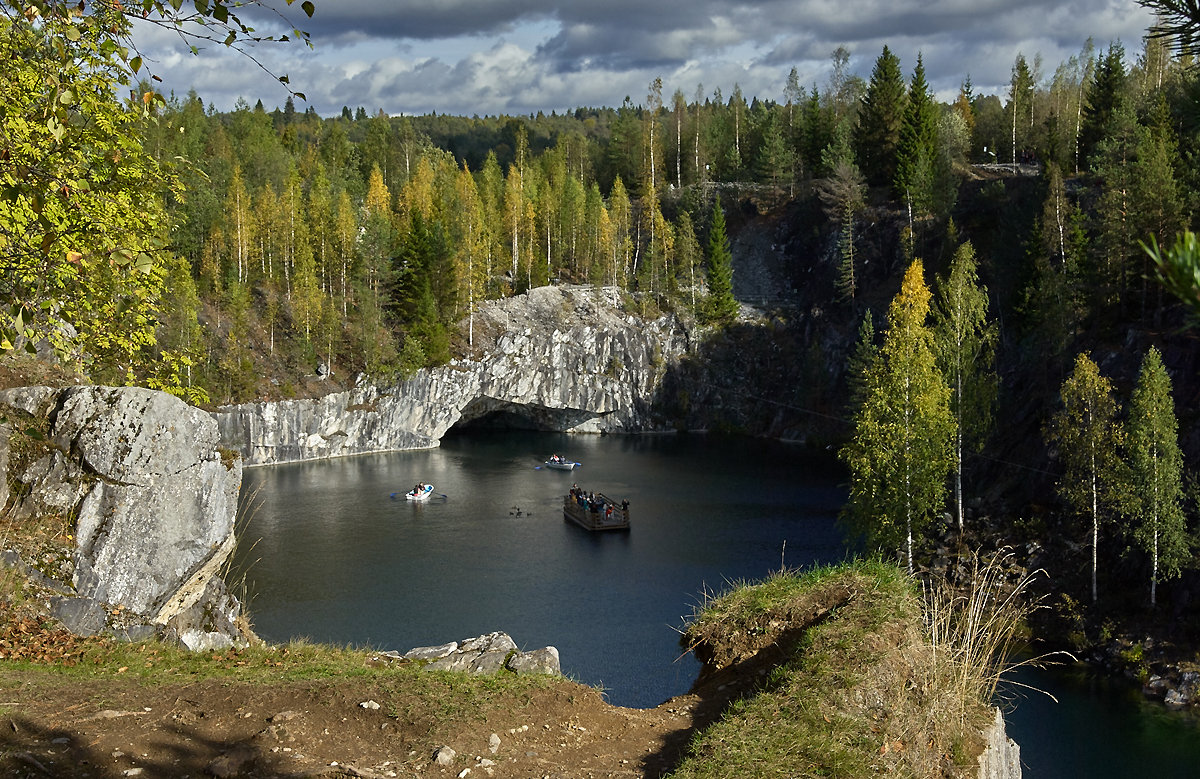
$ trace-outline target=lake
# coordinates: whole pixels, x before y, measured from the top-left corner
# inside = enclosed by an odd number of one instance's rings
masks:
[[[713,436],[575,436],[553,433],[478,431],[447,437],[439,449],[248,469],[243,484],[245,539],[234,568],[246,571],[248,607],[258,634],[273,643],[304,636],[316,641],[402,651],[504,630],[525,650],[556,645],[565,675],[605,690],[608,701],[621,706],[652,707],[689,689],[700,665],[680,649],[678,629],[706,596],[778,570],[841,561],[848,553],[835,517],[845,497],[843,472],[832,457],[776,442]],[[1200,761],[1200,733],[1193,720],[1131,698],[1127,686],[1079,682],[1066,673],[1036,672],[1021,679],[1057,694],[1059,705],[1042,696],[1025,697],[1007,716],[1011,735],[1021,744],[1027,777],[1193,776]],[[630,503],[631,531],[593,534],[562,520],[561,498],[573,484]],[[433,483],[436,495],[429,503],[411,503],[402,496],[419,481]],[[554,452],[582,464],[571,472],[546,469],[542,464]]]

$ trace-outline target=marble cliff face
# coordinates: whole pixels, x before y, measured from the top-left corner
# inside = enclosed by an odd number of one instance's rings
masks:
[[[518,415],[528,426],[546,430],[597,433],[652,430],[651,401],[668,364],[686,350],[686,333],[673,315],[649,320],[622,311],[616,289],[584,287],[546,287],[485,305],[472,322],[474,354],[434,369],[419,371],[409,379],[385,385],[362,380],[354,389],[311,399],[224,406],[215,413],[224,446],[240,452],[247,466],[291,462],[375,452],[436,447],[440,439],[452,426],[490,415]]]
[[[0,439],[0,462],[7,478],[1,482],[18,486],[8,509],[14,518],[46,516],[74,517],[70,560],[49,561],[8,549],[3,563],[20,567],[56,592],[51,609],[76,634],[110,633],[134,639],[158,634],[192,649],[224,647],[244,640],[237,623],[242,608],[217,575],[236,544],[234,531],[242,463],[219,452],[216,425],[208,414],[164,393],[146,389],[82,386],[63,389],[28,387],[0,392],[0,411],[6,423]],[[10,452],[12,426],[45,429],[18,453]]]

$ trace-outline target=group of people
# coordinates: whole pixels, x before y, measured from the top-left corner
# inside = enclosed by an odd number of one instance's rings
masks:
[[[590,492],[584,494],[577,484],[573,484],[569,491],[569,495],[580,507],[593,512],[603,512],[607,515],[610,514],[615,507],[606,503],[603,497],[597,499],[594,493]],[[628,507],[628,499],[622,501],[621,506],[621,511],[627,511]]]

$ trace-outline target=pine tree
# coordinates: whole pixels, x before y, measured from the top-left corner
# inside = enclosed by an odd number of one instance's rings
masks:
[[[725,220],[719,196],[714,203],[709,237],[707,274],[708,294],[708,315],[711,320],[720,323],[729,323],[737,316],[738,304],[733,294],[732,280],[733,274],[732,257],[726,233]]]
[[[1151,558],[1150,604],[1156,606],[1158,581],[1177,576],[1191,557],[1183,509],[1182,456],[1178,441],[1178,425],[1171,393],[1171,382],[1157,349],[1151,347],[1143,361],[1138,383],[1131,398],[1127,428],[1127,447],[1130,478],[1123,491],[1124,512],[1135,522],[1133,537]]]
[[[939,278],[937,286],[937,304],[934,314],[935,344],[940,365],[951,390],[951,408],[955,423],[954,452],[954,492],[955,512],[960,532],[963,528],[963,495],[964,445],[979,449],[990,426],[993,405],[997,394],[997,379],[992,369],[997,333],[995,324],[987,319],[988,300],[987,289],[979,283],[974,249],[969,241],[956,249],[947,278]]]
[[[938,367],[933,349],[933,334],[926,324],[930,309],[931,294],[923,279],[923,265],[918,259],[908,267],[900,290],[889,308],[887,329],[879,355],[866,379],[863,402],[855,414],[853,439],[838,453],[851,471],[850,493],[842,518],[874,547],[903,548],[909,572],[913,571],[913,538],[923,531],[945,500],[945,480],[952,467],[950,392]]]
[[[1113,499],[1112,475],[1116,472],[1121,435],[1116,422],[1118,410],[1111,382],[1100,374],[1098,366],[1084,352],[1077,356],[1074,370],[1064,383],[1060,392],[1062,407],[1053,417],[1048,434],[1049,443],[1056,446],[1064,470],[1058,489],[1069,508],[1090,521],[1091,529],[1091,595],[1093,603],[1098,599],[1097,579],[1099,530],[1103,513]]]

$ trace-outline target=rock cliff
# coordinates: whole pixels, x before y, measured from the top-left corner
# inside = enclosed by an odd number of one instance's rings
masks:
[[[990,726],[984,730],[985,748],[978,761],[979,768],[978,779],[1021,779],[1022,775],[1019,745],[1007,736],[1004,718],[998,707],[994,712],[994,718]]]
[[[244,640],[237,623],[241,607],[217,574],[235,545],[234,528],[242,467],[235,457],[221,457],[216,426],[209,415],[167,394],[146,389],[83,386],[64,389],[29,387],[0,392],[0,410],[8,428],[0,438],[0,461],[5,467],[4,491],[16,487],[8,509],[14,519],[41,517],[61,520],[74,546],[69,560],[49,561],[15,549],[6,551],[4,563],[20,567],[58,594],[51,609],[76,634],[108,632],[136,639],[158,633],[195,650],[226,646]],[[27,433],[11,437],[14,424]]]
[[[473,318],[473,355],[386,386],[363,381],[353,389],[319,398],[221,407],[215,414],[223,445],[240,452],[247,466],[299,461],[375,452],[436,447],[441,437],[453,426],[491,415],[511,415],[532,429],[578,432],[640,431],[656,426],[649,407],[669,362],[687,350],[687,335],[678,319],[670,315],[651,320],[623,312],[616,288],[542,287],[522,295],[486,304]]]

